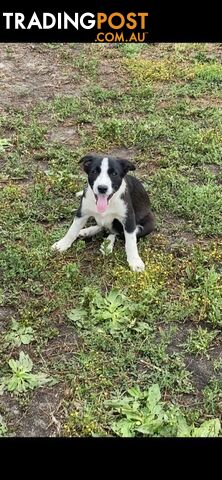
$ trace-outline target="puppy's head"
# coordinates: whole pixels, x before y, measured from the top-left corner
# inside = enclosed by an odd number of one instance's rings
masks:
[[[130,161],[117,157],[106,157],[94,155],[87,155],[79,161],[83,164],[84,171],[88,174],[88,182],[95,196],[96,203],[98,212],[101,213],[105,212],[113,195],[118,191],[127,172],[136,168]]]

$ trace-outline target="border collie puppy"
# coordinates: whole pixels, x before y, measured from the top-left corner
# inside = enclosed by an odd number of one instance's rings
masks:
[[[107,238],[109,251],[112,252],[116,236],[125,237],[125,247],[127,258],[130,268],[134,271],[143,271],[145,267],[139,255],[137,247],[137,239],[146,235],[154,230],[154,218],[150,208],[150,203],[148,195],[140,181],[134,177],[126,174],[127,172],[136,168],[130,161],[116,157],[106,157],[95,155],[87,155],[79,161],[82,162],[84,170],[88,176],[88,184],[83,192],[79,192],[76,196],[81,196],[81,202],[73,222],[71,226],[64,237],[53,245],[53,249],[62,252],[66,251],[78,237],[90,237],[105,229],[110,233]],[[96,221],[97,225],[83,228],[90,217],[94,217]]]

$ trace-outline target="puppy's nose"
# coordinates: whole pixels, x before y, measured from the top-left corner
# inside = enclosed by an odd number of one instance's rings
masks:
[[[98,188],[98,192],[101,194],[105,194],[107,192],[108,188],[106,185],[99,185]]]

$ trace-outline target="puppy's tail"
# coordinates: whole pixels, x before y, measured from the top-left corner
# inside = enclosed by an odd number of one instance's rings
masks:
[[[76,194],[76,197],[80,197],[83,196],[84,191],[82,190],[83,191],[76,192],[75,196]]]

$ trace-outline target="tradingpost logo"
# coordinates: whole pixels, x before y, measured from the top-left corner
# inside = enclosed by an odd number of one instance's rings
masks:
[[[70,31],[73,29],[79,31],[82,29],[88,31],[92,29],[95,30],[95,34],[94,41],[102,43],[105,42],[145,42],[148,34],[147,25],[149,12],[133,12],[123,13],[119,12],[107,13],[103,12],[93,13],[89,12],[81,13],[75,12],[71,14],[64,12],[53,13],[49,12],[34,13],[27,15],[21,12],[2,12],[3,23],[6,30],[12,30],[16,31],[21,30],[47,30]]]

